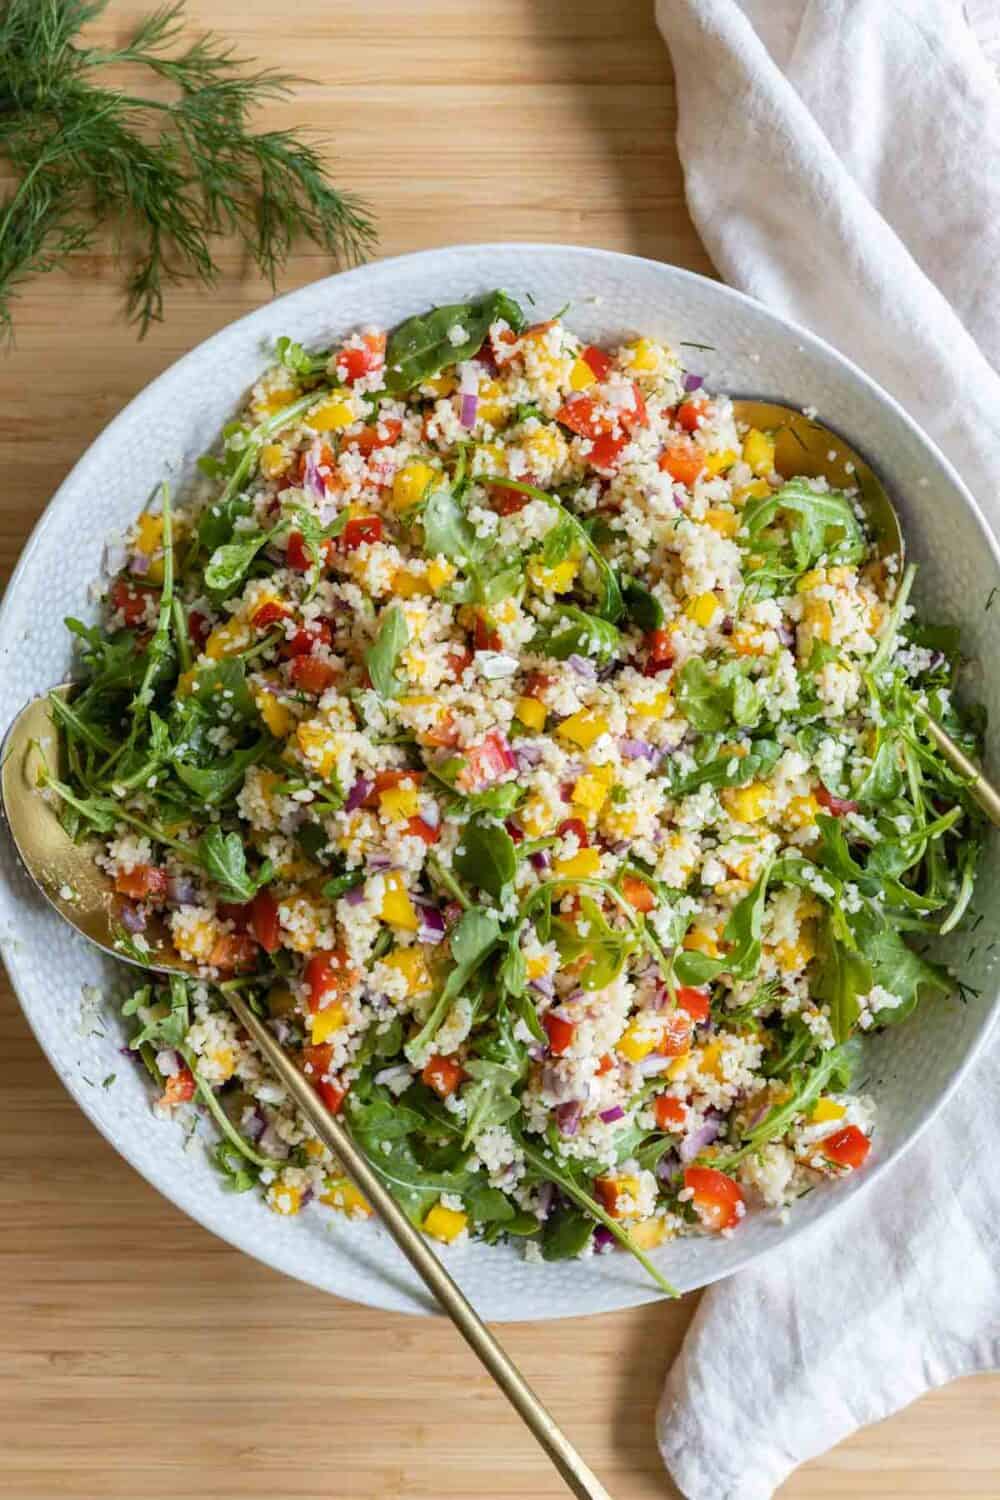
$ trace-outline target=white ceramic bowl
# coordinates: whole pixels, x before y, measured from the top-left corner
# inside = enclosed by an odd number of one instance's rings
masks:
[[[1000,579],[998,549],[972,499],[951,467],[894,401],[829,346],[726,287],[666,265],[600,251],[545,245],[462,246],[379,263],[316,283],[259,309],[189,353],[136,398],[103,432],[56,493],[26,547],[0,612],[0,733],[26,699],[65,677],[71,656],[63,616],[93,616],[87,588],[100,572],[103,537],[130,522],[164,475],[181,484],[266,363],[269,346],[280,333],[321,348],[361,323],[390,326],[411,313],[502,285],[542,318],[569,304],[567,323],[587,341],[614,343],[638,330],[685,348],[686,363],[716,389],[810,404],[868,457],[900,504],[912,555],[922,563],[917,599],[929,616],[961,623],[966,651],[981,666],[974,689],[997,720],[1000,703],[1000,611],[983,608]],[[143,1175],[195,1219],[235,1245],[286,1273],[350,1299],[405,1311],[427,1311],[428,1300],[412,1272],[377,1225],[352,1226],[322,1208],[307,1208],[297,1220],[276,1217],[251,1193],[235,1197],[224,1190],[204,1151],[185,1149],[181,1129],[155,1121],[141,1072],[118,1054],[124,1035],[112,1005],[106,1003],[99,1035],[92,1025],[83,987],[122,992],[122,971],[64,926],[27,883],[5,841],[0,892],[0,946],[27,1017],[57,1072],[90,1119]],[[982,963],[998,928],[998,906],[985,900],[974,960],[962,976],[981,992],[964,1005],[957,998],[923,1006],[911,1021],[870,1044],[870,1087],[880,1105],[875,1150],[864,1172],[807,1196],[783,1227],[773,1215],[754,1215],[732,1239],[690,1239],[660,1250],[655,1258],[680,1289],[691,1289],[729,1273],[809,1227],[876,1180],[915,1138],[966,1070],[986,1032],[996,989]],[[631,1258],[621,1254],[552,1265],[528,1265],[514,1249],[469,1245],[448,1254],[446,1261],[484,1316],[493,1319],[558,1317],[621,1308],[658,1296]],[[980,892],[996,889],[998,841],[993,841],[980,882]]]

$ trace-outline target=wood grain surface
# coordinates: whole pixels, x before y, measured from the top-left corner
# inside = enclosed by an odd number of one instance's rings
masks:
[[[0,998],[0,1490],[3,1500],[250,1500],[411,1500],[543,1500],[566,1492],[448,1325],[345,1305],[256,1265],[191,1223],[131,1171],[80,1115],[48,1067],[6,986]],[[249,57],[311,75],[292,101],[269,109],[268,124],[312,123],[329,139],[341,182],[367,194],[379,219],[383,255],[467,240],[532,239],[600,245],[712,271],[686,212],[674,139],[673,77],[646,0],[297,0],[189,0],[191,25],[224,30]],[[121,319],[120,279],[108,254],[96,253],[23,291],[15,353],[0,358],[0,564],[6,577],[33,523],[67,470],[111,417],[177,356],[269,295],[229,252],[217,290],[172,290],[165,323],[140,345]],[[662,1379],[694,1308],[692,1297],[679,1304],[502,1332],[515,1358],[618,1500],[674,1496],[653,1446],[653,1410]],[[906,1496],[953,1500],[1000,1496],[1000,1381],[986,1377],[953,1385],[802,1468],[781,1491],[783,1500],[838,1500]],[[150,5],[120,0],[94,30],[103,39],[119,36]],[[328,272],[322,257],[303,250],[281,278],[284,291]]]

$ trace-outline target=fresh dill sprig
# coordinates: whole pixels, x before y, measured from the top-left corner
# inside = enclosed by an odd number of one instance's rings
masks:
[[[270,69],[252,71],[224,40],[210,33],[181,45],[183,0],[163,6],[140,23],[126,44],[109,50],[79,42],[80,30],[104,11],[109,0],[0,0],[0,152],[13,170],[17,183],[0,202],[0,335],[10,339],[13,331],[12,302],[22,281],[63,265],[75,252],[92,247],[103,224],[114,227],[116,255],[128,265],[127,308],[143,335],[162,316],[165,284],[193,278],[212,284],[219,274],[210,243],[218,235],[235,235],[273,285],[297,238],[305,237],[342,263],[362,260],[375,244],[375,230],[363,200],[334,188],[316,148],[297,130],[253,131],[250,113],[265,101],[289,95],[298,79]],[[154,75],[155,94],[138,94],[103,85],[104,70],[122,65],[144,68]]]

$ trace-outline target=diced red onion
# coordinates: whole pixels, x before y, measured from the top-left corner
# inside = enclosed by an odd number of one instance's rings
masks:
[[[687,373],[684,378],[683,387],[686,392],[691,392],[697,390],[702,387],[704,381],[704,377],[695,374]]]
[[[602,1224],[595,1228],[593,1236],[594,1251],[599,1254],[605,1253],[615,1247],[616,1239],[612,1231]]]
[[[708,1117],[700,1128],[688,1136],[679,1144],[678,1153],[682,1162],[688,1163],[695,1159],[704,1148],[716,1139],[719,1133],[719,1121]]]
[[[289,1153],[289,1146],[277,1132],[273,1125],[269,1123],[260,1137],[259,1145],[262,1153],[281,1160],[285,1160]]]
[[[555,983],[553,974],[544,974],[529,980],[529,987],[538,993],[548,998],[552,997],[555,992]]]
[[[141,552],[137,552],[130,557],[129,564],[129,571],[134,575],[139,576],[143,576],[148,573],[151,560],[149,556]]]
[[[643,758],[653,761],[658,753],[655,747],[648,743],[640,740],[626,738],[619,741],[619,747],[622,757],[628,760],[635,760]]]
[[[366,893],[363,885],[359,884],[350,888],[343,896],[344,901],[349,905],[354,906],[362,904],[365,899]]]
[[[624,1118],[625,1114],[624,1108],[616,1105],[604,1111],[600,1112],[600,1118],[603,1122],[608,1124],[616,1122]]]
[[[532,866],[536,871],[541,872],[548,870],[551,864],[551,856],[549,850],[536,850],[528,857]]]
[[[768,1112],[769,1106],[766,1098],[758,1107],[748,1122],[746,1128],[747,1132],[753,1129],[760,1124]]]
[[[795,642],[795,636],[794,632],[790,626],[783,621],[776,629],[776,633],[779,641],[782,646],[789,648],[793,646]]]
[[[266,1129],[268,1122],[267,1117],[256,1103],[251,1110],[245,1111],[241,1123],[241,1129],[246,1138],[253,1143],[258,1142]]]
[[[579,676],[591,680],[596,680],[597,670],[593,662],[579,654],[573,653],[567,657],[567,663]]]
[[[319,471],[319,465],[315,448],[310,448],[306,455],[303,478],[303,489],[318,499],[324,499],[326,492],[326,487],[322,476]]]
[[[555,1188],[553,1182],[545,1181],[538,1186],[536,1202],[536,1215],[542,1220],[547,1218],[551,1210],[555,1194]]]
[[[674,1152],[668,1152],[661,1157],[655,1169],[655,1175],[662,1182],[668,1182],[674,1175],[680,1165],[679,1159]]]
[[[477,393],[463,393],[461,401],[460,422],[463,427],[467,429],[473,428],[476,422],[479,399]]]
[[[292,1029],[289,1024],[284,1018],[279,1017],[271,1019],[266,1023],[280,1045],[284,1045],[288,1042],[292,1034]]]
[[[368,854],[365,861],[365,869],[370,873],[385,873],[392,868],[392,858],[384,853],[375,851]]]
[[[578,1100],[573,1100],[556,1107],[555,1114],[557,1126],[561,1134],[568,1137],[576,1135],[581,1123],[583,1108],[582,1102]]]
[[[349,813],[358,809],[364,802],[373,789],[374,784],[373,780],[360,776],[355,782],[350,791],[344,805],[344,810]]]
[[[183,875],[176,875],[168,878],[166,889],[166,898],[169,903],[175,905],[183,905],[196,904],[198,897],[198,885],[191,877]]]
[[[130,902],[123,902],[121,908],[121,922],[129,933],[139,933],[143,931],[146,925],[146,917],[144,912]]]
[[[300,1209],[306,1206],[314,1198],[314,1190],[311,1184],[307,1184],[301,1194],[299,1202]]]
[[[522,771],[535,768],[542,760],[544,752],[542,747],[526,742],[516,741],[514,751],[518,770]]]
[[[418,935],[421,941],[433,944],[443,941],[445,934],[445,922],[442,913],[435,908],[421,908]]]
[[[462,426],[470,430],[475,424],[478,407],[478,390],[479,384],[477,371],[473,363],[469,362],[462,367],[459,389],[461,397],[460,420]]]
[[[655,1076],[667,1070],[675,1059],[671,1057],[655,1053],[651,1053],[637,1064],[640,1076],[645,1077]]]
[[[177,1052],[170,1048],[165,1048],[158,1051],[155,1059],[157,1068],[164,1077],[171,1077],[180,1072],[181,1062]]]
[[[728,614],[724,616],[720,629],[721,633],[727,637],[733,635],[734,625],[734,620],[733,616]]]

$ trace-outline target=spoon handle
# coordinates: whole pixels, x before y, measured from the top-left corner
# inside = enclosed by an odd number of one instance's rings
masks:
[[[236,993],[223,989],[226,1000],[241,1025],[249,1033],[321,1140],[335,1153],[354,1182],[376,1210],[393,1239],[550,1458],[577,1500],[612,1500],[607,1491],[578,1454],[427,1243],[425,1237],[408,1221],[342,1123],[329,1113],[303,1075],[299,1072],[269,1031]]]
[[[1000,827],[1000,794],[977,765],[969,758],[937,721],[928,716],[925,721],[928,733],[954,771],[967,780],[969,794],[994,825]]]

